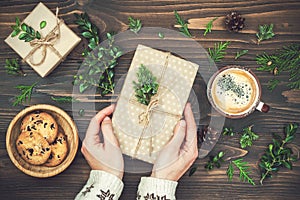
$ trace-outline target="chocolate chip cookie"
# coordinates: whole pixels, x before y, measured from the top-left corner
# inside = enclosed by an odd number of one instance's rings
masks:
[[[39,113],[32,113],[26,116],[23,120],[21,124],[21,131],[36,131],[40,133],[48,142],[50,144],[54,141],[57,135],[58,131],[58,126],[54,118],[49,114],[45,112],[41,112]]]
[[[38,132],[32,131],[23,131],[21,133],[16,141],[16,145],[19,155],[27,162],[33,165],[40,165],[45,163],[48,159],[51,153],[51,147],[45,138],[42,137]]]
[[[63,162],[68,152],[68,148],[67,139],[65,135],[61,132],[59,132],[57,137],[53,143],[51,145],[51,153],[48,160],[46,161],[45,166],[52,167],[56,166]]]

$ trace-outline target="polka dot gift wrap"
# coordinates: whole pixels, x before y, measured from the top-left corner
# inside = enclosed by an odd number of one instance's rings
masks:
[[[127,155],[150,163],[154,163],[160,150],[165,146],[172,137],[174,128],[177,122],[181,119],[184,108],[194,81],[198,69],[198,65],[177,57],[168,52],[164,52],[141,45],[138,45],[120,95],[117,104],[112,120],[114,132],[119,142],[122,152]],[[135,96],[133,81],[137,81],[137,73],[138,69],[141,65],[145,65],[153,74],[157,79],[159,86],[157,94],[151,98],[159,99],[157,104],[154,108],[150,108],[138,102]],[[148,123],[141,123],[139,120],[141,115],[146,113],[150,116]]]

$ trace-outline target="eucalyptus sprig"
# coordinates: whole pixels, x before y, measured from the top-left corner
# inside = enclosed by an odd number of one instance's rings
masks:
[[[257,44],[260,44],[261,41],[270,39],[274,37],[275,35],[275,33],[273,31],[273,24],[268,25],[266,24],[264,25],[259,25],[259,31],[260,32],[256,33],[257,39]]]
[[[23,103],[24,101],[24,103],[28,102],[28,103],[30,102],[32,93],[34,88],[37,84],[38,83],[35,83],[29,86],[24,85],[20,85],[16,86],[16,89],[19,89],[21,92],[21,94],[15,97],[15,99],[13,103],[13,106],[16,106]]]
[[[70,96],[61,97],[57,97],[51,96],[51,98],[52,100],[57,102],[60,103],[68,103],[77,102],[79,101],[75,98]]]
[[[88,47],[92,50],[98,45],[99,45],[100,40],[98,34],[98,29],[90,20],[89,16],[85,13],[83,13],[79,14],[75,13],[75,17],[76,17],[75,23],[77,24],[79,29],[82,30],[82,31],[81,35],[89,41]],[[83,55],[86,55],[86,52],[84,52]]]
[[[135,89],[135,95],[138,101],[139,102],[145,105],[147,105],[150,103],[151,99],[151,97],[155,95],[157,93],[159,85],[157,81],[157,79],[152,73],[146,66],[142,64],[138,69],[137,76],[137,82],[135,81],[133,81],[134,91]]]
[[[236,60],[242,56],[248,53],[248,50],[244,49],[246,50],[242,50],[236,53],[235,60]]]
[[[25,23],[21,23],[18,17],[17,16],[15,22],[16,24],[11,26],[11,27],[13,30],[11,37],[16,37],[14,36],[20,35],[17,37],[21,40],[24,40],[25,42],[29,42],[35,39],[41,39],[41,36],[39,32],[34,30],[33,28]],[[42,28],[43,28],[47,25],[43,23],[43,27],[39,27]]]
[[[134,32],[136,34],[139,32],[142,26],[141,20],[140,19],[136,19],[130,16],[128,18],[129,23],[129,27],[130,31]]]
[[[206,163],[205,167],[207,170],[211,170],[215,168],[215,167],[220,168],[221,164],[221,162],[225,161],[223,159],[223,158],[225,154],[223,151],[221,151],[215,156],[210,156],[210,160],[208,160],[207,165]]]
[[[206,28],[204,34],[202,35],[206,36],[206,34],[211,32],[213,27],[213,22],[219,18],[217,17],[216,17],[211,20],[206,24]]]
[[[122,56],[122,52],[120,48],[114,44],[114,36],[107,32],[107,42],[102,45],[98,45],[93,51],[87,53],[87,54],[81,68],[82,69],[78,74],[74,76],[74,85],[78,85],[80,93],[83,93],[85,90],[90,89],[95,87],[100,89],[100,95],[105,95],[109,93],[114,93],[114,89],[115,85],[114,80],[114,67],[118,64],[117,59]]]
[[[209,54],[211,58],[214,62],[220,62],[224,57],[226,53],[226,50],[228,46],[231,43],[228,41],[224,42],[225,43],[221,42],[217,43],[214,44],[214,48],[211,49],[210,47],[208,50]]]
[[[174,14],[176,19],[177,24],[181,26],[179,29],[180,31],[181,32],[188,37],[192,37],[191,33],[189,31],[187,22],[180,16],[176,10],[174,10]]]
[[[19,75],[26,76],[26,75],[19,64],[18,59],[6,59],[5,66],[6,72],[9,74],[15,75]]]
[[[248,166],[248,162],[243,161],[243,158],[240,158],[230,162],[226,172],[229,180],[231,181],[233,177],[234,173],[234,165],[239,171],[239,177],[241,181],[247,182],[253,185],[255,185],[255,183],[251,177],[249,176],[250,172],[249,170],[250,166]]]
[[[296,131],[298,127],[298,125],[296,124],[292,124],[292,123],[285,127],[285,136],[283,139],[282,137],[278,135],[274,135],[273,139],[273,143],[269,144],[269,145],[265,152],[262,156],[259,163],[259,166],[261,170],[261,176],[260,183],[263,184],[263,182],[266,178],[270,177],[271,178],[274,173],[279,171],[280,167],[285,167],[289,169],[292,169],[292,162],[298,161],[297,160],[297,156],[293,154],[292,150],[286,145],[294,140]]]
[[[261,54],[256,57],[256,62],[260,65],[257,69],[257,70],[262,71],[268,71],[272,73],[276,76],[281,74],[283,72],[288,72],[289,74],[289,81],[291,82],[286,85],[292,89],[300,89],[300,44],[292,44],[288,46],[285,46],[281,49],[276,51],[275,53],[270,55],[266,53]],[[269,81],[268,88],[271,91],[278,85],[279,81],[274,81],[278,79],[273,79]]]

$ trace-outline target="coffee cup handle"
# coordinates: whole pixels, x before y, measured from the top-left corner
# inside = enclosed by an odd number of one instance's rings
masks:
[[[258,111],[266,113],[269,111],[270,107],[271,106],[269,106],[263,102],[260,101],[256,108]]]

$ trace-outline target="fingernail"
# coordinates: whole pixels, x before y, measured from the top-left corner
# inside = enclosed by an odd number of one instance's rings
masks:
[[[186,125],[186,124],[185,120],[180,120],[180,125],[181,127],[185,127]]]
[[[106,116],[103,120],[103,121],[107,121],[111,119],[110,118]]]

